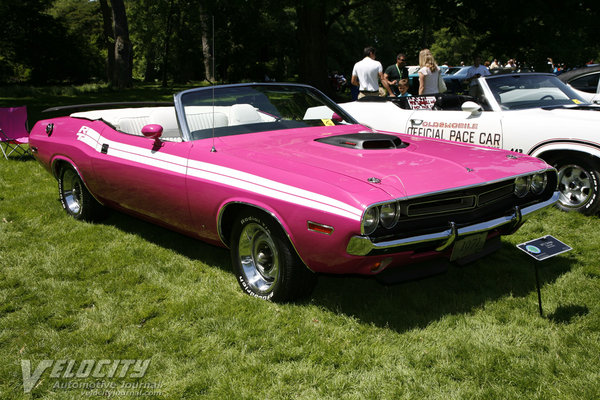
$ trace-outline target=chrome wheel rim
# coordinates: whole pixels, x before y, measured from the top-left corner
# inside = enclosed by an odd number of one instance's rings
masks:
[[[256,293],[264,294],[270,292],[273,288],[277,281],[279,276],[279,257],[277,248],[272,238],[267,230],[257,223],[250,223],[243,228],[241,233],[238,248],[239,259],[247,282]]]
[[[578,208],[584,205],[589,201],[593,194],[592,185],[593,180],[589,172],[580,166],[574,165],[565,165],[559,169],[558,177],[560,194],[559,201],[564,207],[573,208]]]
[[[76,215],[80,213],[81,209],[81,202],[82,184],[78,176],[74,171],[70,169],[64,172],[62,186],[63,193],[63,197],[65,205],[69,212]]]

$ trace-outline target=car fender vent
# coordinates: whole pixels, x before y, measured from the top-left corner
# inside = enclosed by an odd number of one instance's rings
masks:
[[[355,134],[347,134],[316,139],[315,141],[341,147],[368,150],[395,149],[399,149],[407,147],[408,143],[403,142],[399,137],[392,135],[377,133],[359,133]]]

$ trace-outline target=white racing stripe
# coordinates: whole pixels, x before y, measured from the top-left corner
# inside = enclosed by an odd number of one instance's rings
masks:
[[[194,160],[189,160],[183,157],[157,152],[118,142],[108,140],[90,127],[82,126],[77,134],[78,139],[98,152],[101,152],[102,146],[108,144],[107,155],[181,174],[187,175],[259,194],[338,215],[355,220],[360,220],[362,216],[362,210],[332,198],[265,178],[230,168]]]

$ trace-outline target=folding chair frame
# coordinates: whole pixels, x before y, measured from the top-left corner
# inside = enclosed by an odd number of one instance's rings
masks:
[[[31,155],[29,148],[30,147],[24,148],[20,146],[24,145],[29,145],[26,143],[22,143],[16,140],[8,138],[2,129],[0,127],[0,149],[7,160],[10,155],[14,153],[21,159],[27,157]]]
[[[24,127],[27,134],[26,136],[22,134],[21,137],[15,137],[6,133],[2,128],[0,125],[0,149],[7,160],[10,155],[15,154],[21,159],[32,155],[31,154],[28,144],[28,134],[27,119],[25,119],[25,125]]]

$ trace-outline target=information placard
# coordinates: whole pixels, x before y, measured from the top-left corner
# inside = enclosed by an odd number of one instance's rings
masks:
[[[550,235],[549,235],[523,243],[517,245],[518,248],[532,257],[539,261],[544,260],[573,249],[569,246]]]

